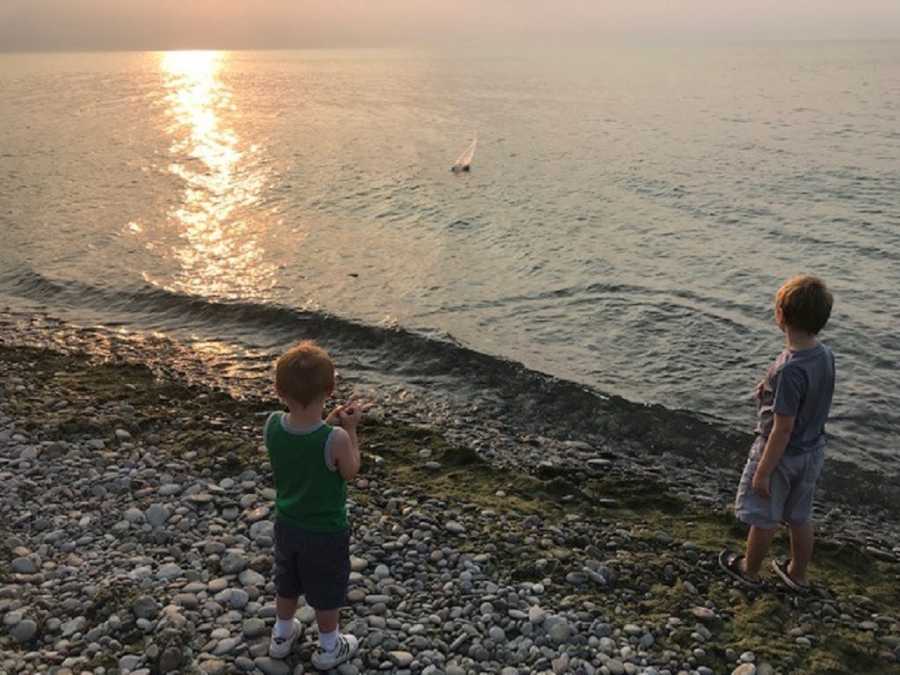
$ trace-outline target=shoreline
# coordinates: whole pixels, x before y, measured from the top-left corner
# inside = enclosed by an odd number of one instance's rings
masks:
[[[356,331],[376,331],[352,335],[348,362],[340,363],[344,342],[328,345],[329,318],[324,324],[298,326],[298,338],[318,339],[335,350],[346,385],[364,384],[365,398],[373,398],[407,423],[440,427],[454,442],[472,443],[466,427],[477,425],[479,437],[473,445],[492,463],[518,470],[523,462],[532,469],[549,462],[554,470],[591,459],[595,453],[640,467],[656,461],[673,482],[688,483],[698,498],[726,509],[734,499],[735,487],[754,437],[724,420],[687,410],[635,402],[464,347],[436,342],[424,342],[404,331],[355,326]],[[267,367],[261,376],[258,362],[252,378],[224,376],[220,370],[233,371],[235,358],[222,360],[214,345],[207,355],[162,334],[144,331],[126,332],[100,326],[78,327],[43,313],[14,312],[0,309],[0,344],[58,349],[71,354],[87,353],[98,359],[118,358],[147,365],[158,375],[186,380],[195,385],[225,390],[239,399],[270,399]],[[819,507],[862,512],[868,520],[900,522],[900,472],[884,468],[867,468],[835,455],[836,449],[830,452],[816,492]],[[367,376],[366,354],[356,352],[357,342],[371,339],[388,350],[398,369],[386,387]],[[456,365],[449,371],[442,369],[448,358],[447,350],[453,350]],[[362,383],[354,376],[362,356]],[[417,383],[417,367],[425,377],[424,383]]]
[[[822,588],[814,598],[797,598],[774,588],[752,593],[736,587],[716,569],[715,552],[742,539],[738,525],[722,508],[721,488],[700,483],[709,471],[678,455],[628,457],[621,449],[527,435],[508,441],[525,452],[517,467],[486,450],[505,430],[474,438],[464,419],[456,427],[410,421],[382,401],[363,430],[364,474],[350,489],[355,571],[343,624],[360,636],[363,649],[347,672],[493,672],[678,673],[729,673],[751,659],[758,672],[895,672],[900,654],[900,542],[896,518],[870,509],[831,508],[825,513],[812,573]],[[271,478],[258,445],[262,416],[275,402],[261,398],[238,398],[131,362],[115,348],[104,359],[16,345],[17,336],[2,332],[0,362],[6,374],[0,399],[0,473],[9,489],[0,502],[3,569],[0,573],[1,671],[38,672],[42,665],[98,672],[291,672],[299,663],[308,670],[309,638],[286,663],[268,661],[264,654],[271,622],[270,541]],[[549,447],[567,453],[576,462],[526,462]],[[782,535],[774,550],[784,552]]]

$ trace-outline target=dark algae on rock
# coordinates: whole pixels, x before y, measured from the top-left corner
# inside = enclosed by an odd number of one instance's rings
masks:
[[[411,420],[382,400],[363,427],[364,471],[350,489],[354,569],[344,623],[363,643],[358,657],[340,672],[513,673],[897,673],[900,653],[900,573],[897,523],[890,513],[824,504],[822,534],[813,562],[817,592],[808,597],[791,596],[773,582],[760,592],[740,589],[718,572],[715,552],[742,539],[742,529],[716,499],[697,499],[705,486],[686,483],[673,454],[648,452],[649,459],[571,439],[563,441],[512,432],[503,457],[485,451],[499,436],[459,433],[460,425]],[[263,419],[275,402],[184,381],[125,354],[111,359],[16,345],[8,335],[0,349],[0,474],[4,487],[0,500],[0,672],[265,672],[291,673],[308,669],[314,633],[310,608],[300,607],[306,633],[285,663],[267,659],[268,632],[274,620],[271,578],[272,483],[259,435]]]

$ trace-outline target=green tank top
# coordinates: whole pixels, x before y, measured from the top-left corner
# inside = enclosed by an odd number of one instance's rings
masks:
[[[265,444],[273,470],[276,489],[276,514],[278,518],[293,526],[315,532],[339,532],[348,529],[346,506],[346,482],[335,468],[330,468],[326,462],[327,447],[333,428],[323,422],[320,426],[305,433],[300,433],[286,429],[283,423],[284,412],[276,412],[269,416],[265,428]]]

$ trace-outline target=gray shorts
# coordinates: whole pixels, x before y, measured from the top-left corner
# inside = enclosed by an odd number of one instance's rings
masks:
[[[735,504],[735,515],[744,523],[766,529],[774,529],[782,523],[797,526],[810,522],[816,484],[824,463],[824,448],[799,455],[784,455],[771,476],[770,488],[771,496],[766,499],[752,490],[752,481],[765,446],[765,438],[758,437],[752,447],[739,484]]]

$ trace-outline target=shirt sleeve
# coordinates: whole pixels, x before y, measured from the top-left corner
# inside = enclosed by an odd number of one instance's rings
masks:
[[[790,417],[796,417],[798,413],[806,392],[806,380],[801,369],[788,364],[781,371],[776,387],[774,403],[774,414]]]
[[[274,421],[281,417],[277,411],[270,414],[267,419],[264,426],[263,433],[263,441],[264,445],[268,450],[268,439],[270,428]]]

